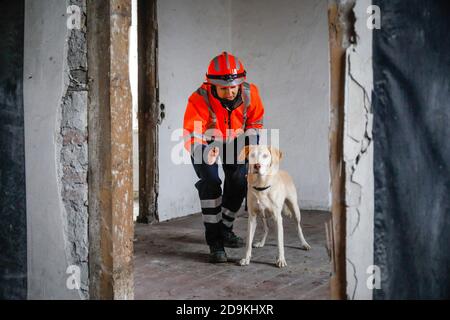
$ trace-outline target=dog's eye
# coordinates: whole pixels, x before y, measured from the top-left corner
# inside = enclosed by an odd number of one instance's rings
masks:
[[[256,156],[253,154],[254,153],[250,154],[250,158],[254,158]]]
[[[263,154],[263,158],[268,158],[268,154]]]

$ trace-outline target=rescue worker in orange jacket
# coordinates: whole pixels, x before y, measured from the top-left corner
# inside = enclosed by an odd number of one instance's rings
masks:
[[[195,92],[189,98],[184,117],[184,130],[185,148],[190,152],[193,165],[199,180],[195,185],[199,194],[205,231],[206,241],[210,249],[210,263],[226,262],[227,258],[224,247],[241,247],[245,244],[242,239],[233,233],[233,223],[237,212],[241,206],[247,190],[246,171],[246,164],[238,162],[237,157],[244,144],[257,144],[259,140],[259,130],[263,128],[264,108],[256,86],[246,82],[246,72],[242,63],[238,58],[224,51],[211,61],[208,70],[205,83]],[[223,195],[221,186],[222,182],[219,177],[217,160],[220,155],[222,162],[222,166],[225,177]]]

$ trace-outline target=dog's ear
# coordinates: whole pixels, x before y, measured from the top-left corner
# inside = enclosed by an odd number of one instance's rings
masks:
[[[278,149],[274,147],[270,147],[269,149],[272,157],[272,161],[279,163],[282,158],[282,152]]]
[[[246,146],[244,146],[244,147],[241,151],[239,155],[238,160],[242,162],[243,161],[247,159],[249,154],[250,148],[250,146],[248,145]]]

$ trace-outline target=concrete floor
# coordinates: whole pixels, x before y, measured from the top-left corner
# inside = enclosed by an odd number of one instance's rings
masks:
[[[211,264],[207,262],[209,250],[205,243],[202,220],[199,214],[153,225],[135,224],[135,270],[134,274],[135,288],[135,299],[205,299],[210,300],[233,299],[329,299],[329,286],[330,264],[325,245],[325,232],[324,223],[330,218],[330,214],[326,212],[302,210],[302,226],[305,237],[312,247],[310,251],[300,250],[294,220],[285,217],[285,254],[288,267],[280,269],[274,265],[277,254],[276,237],[273,222],[269,223],[270,231],[265,248],[254,248],[250,266],[242,267],[237,264],[244,254],[244,248],[234,249],[226,248],[230,262],[223,264]],[[235,222],[235,232],[245,238],[247,223],[246,213],[240,213]],[[254,240],[260,240],[262,233],[262,222],[259,222]]]

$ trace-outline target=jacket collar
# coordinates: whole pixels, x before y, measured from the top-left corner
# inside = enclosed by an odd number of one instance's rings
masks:
[[[243,102],[242,93],[242,88],[240,87],[237,95],[235,99],[231,101],[226,99],[222,99],[218,96],[216,88],[216,86],[211,85],[210,88],[211,95],[216,99],[223,108],[229,111],[232,111],[239,107]]]

